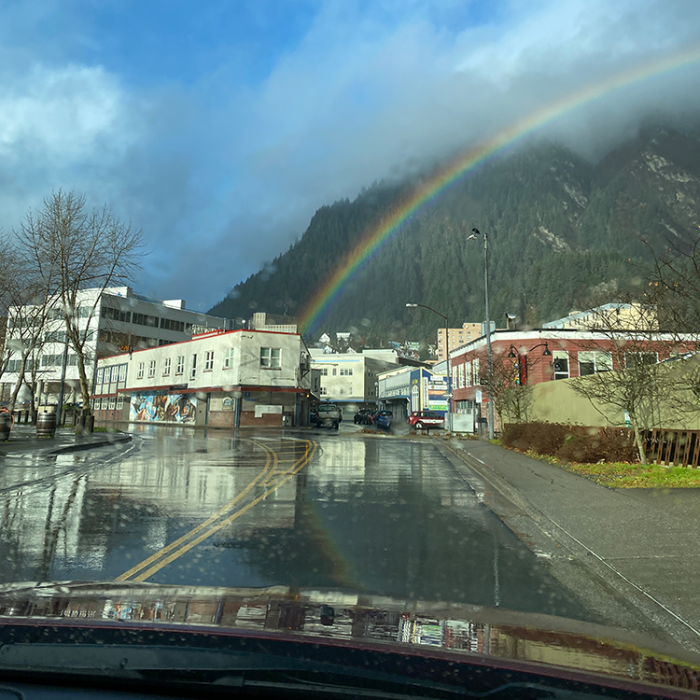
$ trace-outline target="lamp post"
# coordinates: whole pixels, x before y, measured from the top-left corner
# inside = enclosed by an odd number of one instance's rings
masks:
[[[406,308],[424,308],[443,318],[445,323],[445,348],[447,373],[448,401],[448,429],[451,434],[452,430],[452,420],[451,416],[452,410],[451,370],[450,366],[449,349],[449,337],[448,318],[447,316],[424,304],[412,303],[406,303]]]
[[[478,229],[473,228],[472,233],[467,240],[476,240],[479,235],[483,235],[484,243],[485,283],[485,304],[486,326],[487,352],[487,371],[489,380],[488,395],[488,419],[489,439],[494,439],[494,416],[493,399],[491,391],[493,369],[492,360],[491,335],[489,307],[488,278],[488,236],[486,233],[482,234]]]
[[[522,355],[519,350],[515,346],[511,344],[509,349],[508,358],[517,359],[517,365],[519,372],[522,366]],[[548,357],[552,356],[552,354],[548,347],[548,343],[544,342],[536,345],[528,349],[526,355],[527,358],[527,353],[531,352],[536,349],[541,347],[545,348],[542,354],[544,357]]]

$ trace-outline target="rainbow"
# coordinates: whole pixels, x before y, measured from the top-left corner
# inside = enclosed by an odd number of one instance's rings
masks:
[[[700,60],[700,46],[680,52],[613,75],[601,82],[590,84],[551,103],[506,128],[468,151],[426,182],[373,226],[346,259],[318,290],[302,313],[300,326],[303,333],[311,333],[317,328],[342,293],[345,286],[401,228],[404,223],[422,207],[436,199],[444,190],[488,160],[564,114],[616,90],[690,64]]]

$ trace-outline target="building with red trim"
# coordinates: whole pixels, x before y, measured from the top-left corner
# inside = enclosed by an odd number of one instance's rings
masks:
[[[614,331],[559,327],[553,327],[527,331],[499,330],[492,332],[491,339],[494,366],[507,367],[512,364],[512,380],[514,384],[529,385],[572,378],[609,370],[623,369],[625,364],[633,361],[658,362],[695,348],[694,339],[689,336],[679,340],[678,336],[665,332],[644,333],[627,330]],[[474,414],[475,425],[486,420],[488,396],[483,381],[487,371],[487,342],[485,336],[450,352],[450,368],[452,381],[453,411],[460,413]]]
[[[198,426],[228,427],[302,425],[308,424],[312,382],[309,351],[298,333],[241,329],[232,331],[218,331],[197,335],[188,341],[108,357],[98,360],[91,403],[96,420],[171,423]]]

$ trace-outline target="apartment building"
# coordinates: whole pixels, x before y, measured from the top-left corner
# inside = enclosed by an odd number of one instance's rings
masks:
[[[446,330],[450,350],[461,346],[474,340],[482,335],[482,323],[465,323],[459,328],[439,328],[437,332],[437,358],[439,362],[447,359],[446,353],[448,346],[445,342]]]

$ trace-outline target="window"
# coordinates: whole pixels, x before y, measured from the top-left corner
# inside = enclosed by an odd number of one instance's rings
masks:
[[[336,376],[337,374],[337,369],[338,368],[334,367],[332,369],[332,376]]]
[[[480,362],[478,358],[475,358],[472,363],[473,369],[473,385],[477,386],[481,385],[480,370]]]
[[[137,380],[138,379],[142,379],[144,375],[144,362],[140,362],[138,366]]]
[[[164,361],[163,372],[163,376],[168,376],[170,375],[171,367],[171,358],[165,358]]]
[[[114,410],[116,407],[116,397],[110,397],[109,402],[109,410]]]
[[[181,356],[177,356],[177,361],[176,374],[181,376],[184,372],[185,356],[183,355],[179,355]]]
[[[472,362],[470,361],[465,363],[465,386],[468,387],[472,386]]]
[[[272,368],[281,368],[281,350],[278,348],[266,348],[262,347],[260,357],[261,367]]]
[[[119,372],[119,388],[126,388],[127,372],[127,364],[121,364]]]
[[[160,328],[180,332],[184,332],[185,328],[185,323],[181,321],[177,321],[172,319],[162,318],[160,320]]]
[[[45,342],[56,342],[65,343],[67,335],[65,331],[51,331],[45,334]]]
[[[137,313],[133,313],[132,322],[135,324],[153,327],[159,327],[159,318],[157,317],[144,314]]]
[[[155,359],[150,361],[149,365],[148,378],[155,377],[156,369],[156,361]]]
[[[327,395],[327,387],[321,386],[320,389],[320,395],[325,396],[323,395]]]
[[[453,388],[456,388],[458,384],[458,368],[455,364],[453,367],[452,365],[452,382]]]
[[[464,387],[465,377],[465,365],[461,363],[458,367],[458,388],[462,388]]]
[[[328,376],[328,368],[325,367],[320,369],[320,376]]]
[[[658,361],[657,353],[653,352],[632,352],[625,354],[625,368],[632,368],[641,365],[645,365],[656,364]]]
[[[228,348],[224,357],[224,369],[229,369],[233,367],[234,359],[234,348]]]
[[[205,364],[204,371],[212,371],[214,363],[214,351],[207,351],[205,358]]]
[[[116,405],[116,409],[119,411],[123,410],[123,406],[124,400],[122,396],[117,397]]]
[[[130,319],[130,312],[112,308],[108,307],[103,307],[102,312],[103,317],[110,320],[125,322],[129,323]]]
[[[612,369],[612,358],[610,353],[598,352],[578,352],[579,376],[587,376],[599,372],[608,371]]]
[[[96,377],[95,384],[96,382],[96,387],[99,387],[103,382],[104,372],[104,368],[99,368],[96,373]]]
[[[569,378],[569,362],[568,353],[565,351],[553,351],[553,376],[554,380],[567,379]]]
[[[190,379],[195,379],[196,375],[197,360],[197,356],[198,355],[194,354],[192,355],[191,364]]]
[[[340,372],[340,376],[353,376],[353,369],[351,368],[341,368]]]

